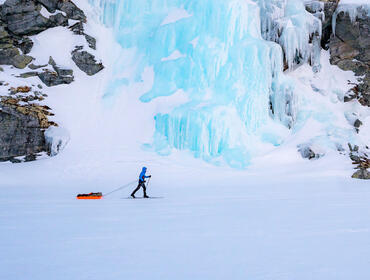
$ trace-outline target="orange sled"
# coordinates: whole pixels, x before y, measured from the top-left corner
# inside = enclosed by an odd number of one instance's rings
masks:
[[[101,199],[103,196],[104,195],[100,192],[96,193],[82,194],[78,194],[76,198],[79,199]]]

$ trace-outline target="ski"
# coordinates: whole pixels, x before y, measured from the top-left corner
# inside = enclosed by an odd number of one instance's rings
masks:
[[[121,199],[129,199],[133,200],[138,199],[164,199],[164,197],[150,197],[146,198],[142,197],[136,197],[134,198],[130,196],[129,197],[125,197]]]

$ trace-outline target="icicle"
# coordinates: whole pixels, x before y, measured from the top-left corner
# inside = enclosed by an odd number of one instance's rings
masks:
[[[348,1],[341,1],[338,6],[332,17],[332,29],[334,36],[336,33],[336,24],[338,13],[339,15],[342,11],[343,12],[348,14],[351,21],[353,23],[356,19],[358,17],[368,16],[370,13],[370,4],[366,3],[361,3],[361,1],[357,3],[356,2]]]
[[[321,39],[322,29],[320,19],[305,10],[302,1],[298,0],[253,0],[260,6],[262,13],[261,27],[262,31],[262,35],[265,39],[279,43],[282,47],[284,52],[287,65],[290,69],[296,64],[302,62],[307,62],[310,57],[316,56],[317,53],[313,54],[314,49],[309,45],[310,39],[314,36],[319,36]],[[323,9],[323,3],[312,1],[311,5],[313,10],[318,12]]]

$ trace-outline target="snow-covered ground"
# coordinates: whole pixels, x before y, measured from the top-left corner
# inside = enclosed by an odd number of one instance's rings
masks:
[[[0,279],[12,280],[27,279],[37,280],[56,279],[82,280],[151,279],[264,279],[367,280],[370,276],[370,190],[368,182],[350,179],[346,172],[339,172],[337,163],[323,160],[288,168],[282,163],[280,167],[246,171],[226,170],[189,161],[188,166],[152,159],[149,172],[154,175],[149,185],[149,195],[160,198],[148,200],[134,200],[126,199],[134,185],[110,195],[100,201],[82,201],[74,198],[78,192],[100,191],[107,192],[134,179],[137,172],[144,163],[134,157],[115,162],[108,166],[82,166],[76,162],[64,167],[55,157],[52,163],[45,161],[20,165],[15,165],[13,169],[1,167],[0,226]],[[340,166],[344,171],[350,163]]]

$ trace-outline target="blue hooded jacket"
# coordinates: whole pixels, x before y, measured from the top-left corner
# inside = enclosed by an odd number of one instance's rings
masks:
[[[147,168],[145,167],[143,167],[141,172],[139,176],[139,181],[145,181],[145,178],[149,178],[150,177],[145,175],[146,173]]]

